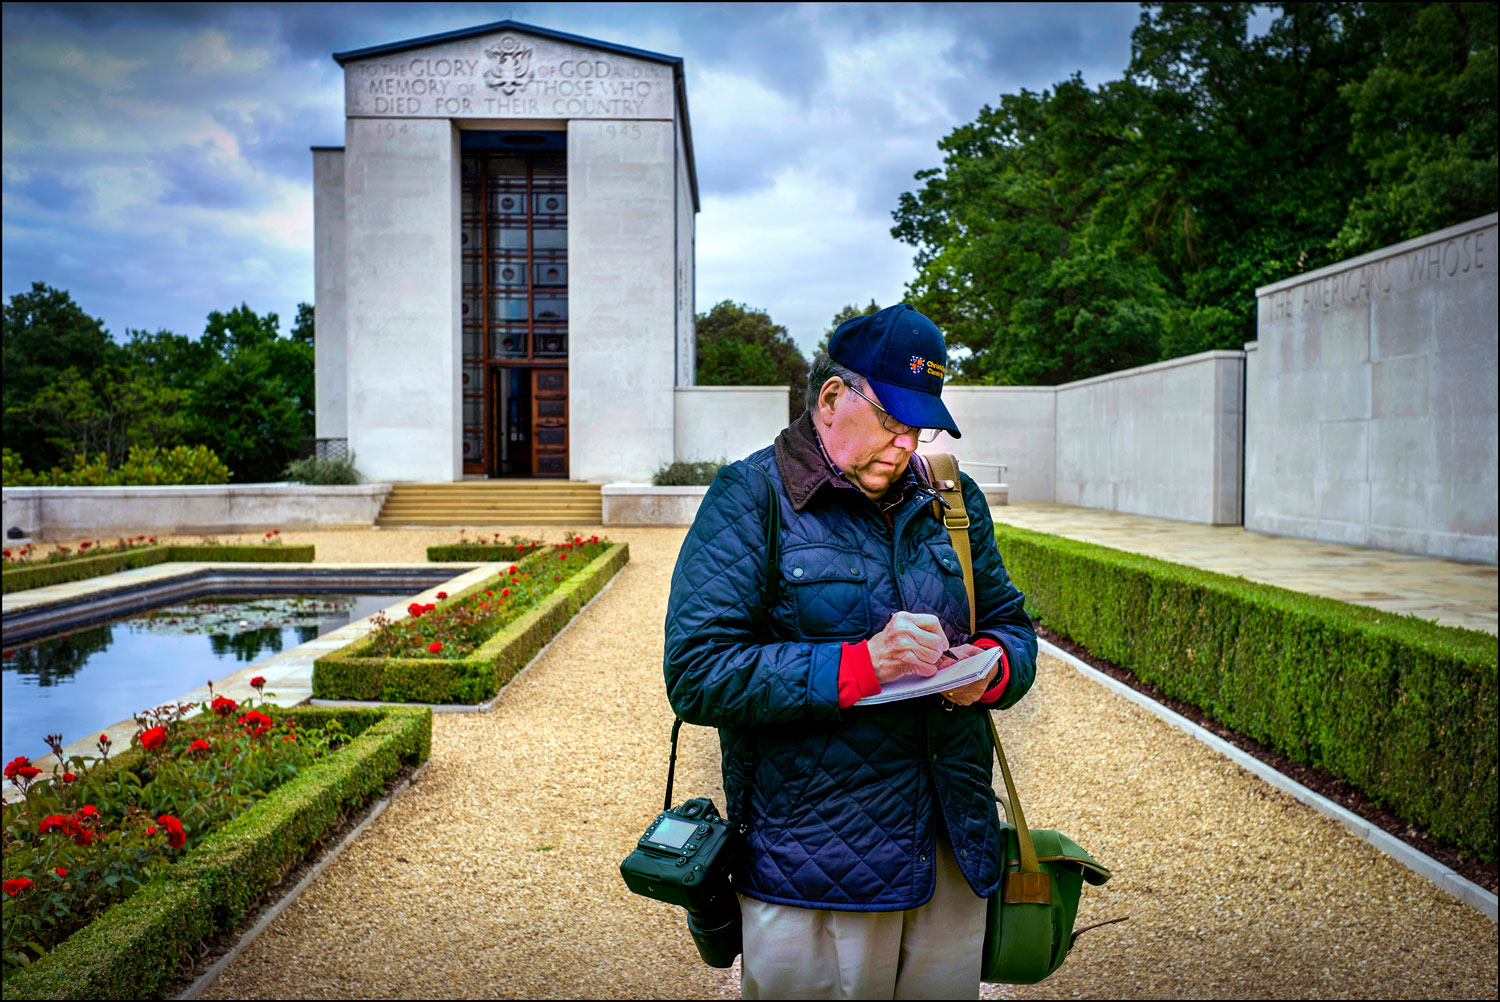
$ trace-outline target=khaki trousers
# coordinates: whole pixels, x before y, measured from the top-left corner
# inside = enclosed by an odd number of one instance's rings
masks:
[[[988,902],[976,896],[959,870],[945,838],[937,838],[936,890],[929,903],[913,909],[889,912],[857,912],[799,908],[740,897],[744,931],[741,985],[743,999],[977,999]]]

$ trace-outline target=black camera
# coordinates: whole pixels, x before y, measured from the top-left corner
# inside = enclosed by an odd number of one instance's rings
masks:
[[[661,812],[639,840],[636,848],[620,865],[621,874],[631,891],[687,909],[689,931],[705,964],[728,969],[742,950],[742,928],[739,902],[729,881],[735,831],[730,822],[720,816],[711,799],[699,797]]]

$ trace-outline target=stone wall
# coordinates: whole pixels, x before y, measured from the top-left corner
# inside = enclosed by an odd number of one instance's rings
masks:
[[[1211,351],[1057,386],[1055,500],[1061,503],[1210,524],[1240,524],[1243,352]]]
[[[1494,563],[1497,558],[1497,345],[1496,214],[1258,289],[1258,340],[1248,353],[1245,526],[1251,530]]]
[[[690,462],[740,459],[770,444],[787,424],[789,388],[784,386],[735,387],[697,386],[677,389],[675,393],[674,458]]]
[[[360,470],[376,480],[454,481],[461,478],[460,349],[459,135],[447,120],[395,121],[353,117],[346,119],[345,175],[347,384],[348,445],[357,455]]]
[[[675,145],[672,121],[603,122],[574,120],[568,123],[569,268],[569,375],[570,479],[586,481],[641,481],[673,458],[676,300],[674,246]]]
[[[108,544],[121,536],[261,532],[273,529],[306,530],[332,527],[372,525],[391,488],[390,482],[347,486],[319,486],[284,484],[99,487],[48,487],[4,488],[3,493],[3,527],[18,526],[36,541],[64,541],[97,538]]]
[[[1005,464],[1009,467],[1003,481],[1009,485],[1009,502],[1053,501],[1056,450],[1055,417],[1056,396],[1054,387],[995,387],[947,386],[941,396],[963,435],[958,440],[942,434],[934,443],[918,447],[921,453],[944,452],[955,454],[962,469],[980,483],[994,483],[1000,480],[995,469],[977,464]]]
[[[945,435],[920,451],[952,452],[977,480],[984,483],[992,474],[981,463],[1005,463],[1010,503],[1055,502],[1212,524],[1237,524],[1240,518],[1242,353],[1217,350],[1053,387],[946,387],[942,396],[964,435],[957,441]]]

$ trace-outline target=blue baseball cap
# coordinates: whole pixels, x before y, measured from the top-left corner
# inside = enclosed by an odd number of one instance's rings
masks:
[[[870,315],[852,318],[839,326],[830,339],[828,353],[833,360],[868,379],[885,410],[897,420],[912,427],[943,429],[955,438],[962,436],[940,396],[947,369],[944,337],[932,321],[903,302]]]

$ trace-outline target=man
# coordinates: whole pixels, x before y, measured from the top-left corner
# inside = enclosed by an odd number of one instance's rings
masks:
[[[724,468],[711,486],[681,550],[673,579],[666,628],[665,675],[670,702],[682,720],[719,728],[727,814],[750,825],[734,876],[745,922],[741,988],[745,998],[977,998],[986,903],[999,885],[998,819],[990,777],[992,752],[982,712],[1012,705],[1028,690],[1034,674],[1035,633],[997,552],[987,503],[972,478],[961,478],[971,529],[977,629],[973,637],[962,568],[914,452],[940,429],[960,434],[940,397],[947,356],[942,336],[930,320],[903,304],[841,324],[810,378],[808,410],[768,447]],[[1004,656],[988,677],[942,695],[870,706],[852,704],[907,673],[929,675],[954,660],[999,645]]]

